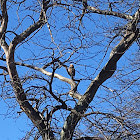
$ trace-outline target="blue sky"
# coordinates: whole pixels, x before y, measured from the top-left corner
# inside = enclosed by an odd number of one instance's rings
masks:
[[[21,119],[16,118],[16,115],[15,114],[7,115],[8,109],[7,105],[1,100],[0,103],[0,125],[1,123],[0,128],[0,139],[3,140],[16,140],[21,139],[24,135],[25,137],[25,135],[24,131],[28,130],[29,127],[28,126],[29,121],[25,115],[21,115],[23,116],[19,118]]]

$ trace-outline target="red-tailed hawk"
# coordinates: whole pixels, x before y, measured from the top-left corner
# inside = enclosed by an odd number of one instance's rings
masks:
[[[75,71],[73,63],[72,65],[71,63],[68,69],[68,73],[71,77],[72,79],[72,81],[75,75]]]

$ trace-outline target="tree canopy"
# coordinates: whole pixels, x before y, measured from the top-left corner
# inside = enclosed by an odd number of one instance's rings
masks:
[[[26,114],[27,118],[32,121],[31,131],[26,132],[24,139],[31,139],[56,140],[58,139],[65,140],[78,139],[76,140],[103,139],[107,140],[112,139],[140,139],[139,118],[140,112],[139,108],[140,80],[139,69],[140,71],[140,40],[140,15],[139,0],[77,0],[0,0],[1,6],[0,18],[1,22],[0,29],[0,95],[1,99],[9,106],[8,110],[15,115],[19,115],[19,120],[21,115]],[[69,65],[73,67],[73,76],[69,71]]]

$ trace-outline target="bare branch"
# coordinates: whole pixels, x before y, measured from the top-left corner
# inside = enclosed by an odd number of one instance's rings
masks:
[[[1,19],[0,34],[0,44],[2,48],[6,51],[8,50],[8,46],[6,42],[5,41],[5,33],[7,28],[8,22],[8,16],[6,4],[7,0],[2,0],[0,1],[1,3],[1,8],[2,14]]]
[[[88,8],[89,12],[94,13],[106,15],[110,15],[118,17],[125,19],[127,19],[132,20],[133,18],[133,16],[129,15],[116,12],[112,11],[105,10],[101,10],[91,6],[87,6],[87,10]]]
[[[75,1],[82,2],[85,10],[88,9],[86,10],[90,10],[86,12],[89,13],[95,13],[105,15],[110,15],[118,17],[125,19],[127,19],[132,20],[133,18],[133,16],[125,14],[120,13],[110,10],[111,11],[98,9],[92,6],[90,6],[87,4],[87,0],[73,0]],[[110,4],[112,3],[108,3]],[[108,5],[110,6],[112,5]],[[85,11],[84,13],[86,13]]]
[[[74,109],[81,114],[85,114],[84,113],[87,109],[90,103],[93,99],[100,85],[105,81],[112,76],[116,69],[116,65],[118,61],[127,50],[137,38],[139,35],[139,30],[136,28],[138,23],[139,17],[139,10],[135,13],[135,17],[131,23],[128,23],[128,28],[126,32],[126,33],[118,45],[114,48],[110,54],[110,59],[101,71],[91,83],[85,93],[82,97],[77,104]],[[76,125],[81,118],[82,117],[80,117],[73,113],[70,113],[66,120],[63,128],[61,132],[61,140],[67,139],[69,138],[71,139]]]
[[[0,96],[15,113],[12,105],[4,99],[9,99],[18,102],[12,102],[14,105],[18,103],[21,109],[32,122],[34,128],[26,135],[25,139],[31,136],[35,139],[42,137],[43,140],[59,138],[62,140],[70,140],[74,138],[83,139],[102,139],[102,135],[106,139],[124,139],[126,135],[137,140],[139,129],[137,121],[139,113],[137,110],[139,98],[138,94],[140,77],[136,75],[139,69],[139,52],[133,53],[131,58],[124,54],[135,41],[139,44],[140,31],[139,27],[140,17],[140,10],[137,2],[129,1],[126,3],[119,1],[112,2],[109,0],[103,2],[98,0],[97,1],[79,0],[66,1],[40,0],[29,2],[25,0],[20,0],[20,2],[14,1],[1,0],[0,27],[0,47],[4,48],[0,52],[1,55],[0,60],[3,64],[0,65],[1,76],[0,83],[1,92]],[[75,64],[77,76],[73,78],[75,72],[74,68],[68,70],[67,65],[71,63]],[[124,66],[117,64],[120,59],[124,55],[125,57],[121,60],[128,59]],[[18,15],[12,19],[13,14],[9,13],[14,11],[13,6],[19,9],[13,13]],[[104,90],[103,94],[100,94],[95,97],[97,90],[102,91]],[[32,23],[24,30],[26,21]],[[81,96],[77,90],[83,92],[84,88],[87,90]],[[87,130],[85,133],[81,124],[85,124]],[[67,78],[68,72],[73,79]],[[110,50],[110,57],[105,61]],[[133,15],[136,10],[138,6],[139,10]],[[133,94],[124,94],[129,91]],[[102,88],[98,88],[105,82]],[[79,21],[84,23],[80,26]],[[98,16],[96,21],[94,15]],[[110,114],[110,110],[115,112]],[[64,126],[61,124],[64,120]],[[127,20],[128,24],[124,25]],[[115,85],[111,84],[115,81]],[[123,7],[119,8],[120,4]],[[112,77],[109,81],[106,80]],[[105,108],[100,108],[100,105]],[[133,67],[126,67],[130,65]],[[87,17],[83,18],[86,14]],[[8,20],[8,14],[10,18]],[[111,17],[117,17],[112,19]],[[117,74],[115,72],[117,68]],[[16,24],[11,24],[16,22]]]
[[[7,68],[3,66],[0,66],[0,69],[2,69],[6,71],[7,72],[8,72]]]
[[[1,0],[1,9],[2,13],[1,20],[0,35],[0,37],[1,39],[3,35],[6,31],[8,22],[8,17],[6,5],[7,0]]]
[[[81,99],[81,95],[80,94],[75,92],[75,87],[77,87],[77,84],[71,79],[69,79],[60,75],[61,74],[54,73],[54,74],[45,70],[42,68],[37,67],[32,65],[25,64],[23,63],[15,62],[16,65],[25,66],[35,70],[39,71],[44,74],[51,77],[52,75],[53,74],[55,78],[59,78],[58,79],[67,83],[71,85],[71,90],[69,91],[69,95],[74,98],[79,99]]]
[[[45,23],[44,19],[45,19],[46,16],[43,9],[42,8],[41,14],[42,12],[44,13],[40,15],[40,17],[39,21],[38,21],[32,25],[22,33],[21,34],[16,36],[11,43],[10,42],[9,48],[4,49],[6,55],[6,59],[8,72],[10,76],[12,84],[12,86],[14,90],[16,98],[21,108],[31,120],[36,127],[37,127],[39,131],[42,136],[43,137],[45,133],[45,127],[44,120],[40,117],[39,112],[34,109],[30,104],[27,99],[21,84],[20,79],[17,72],[16,67],[14,60],[14,54],[16,45],[23,41],[24,40],[37,29],[42,27]],[[4,11],[5,17],[3,21],[3,25],[1,31],[1,39],[2,37],[2,33],[6,31],[6,29],[7,23],[4,23],[8,21],[7,16],[7,11]],[[6,1],[4,1],[4,4],[2,3],[3,1],[1,1],[1,5],[5,8],[2,8],[6,10]],[[46,5],[44,6],[46,7]]]

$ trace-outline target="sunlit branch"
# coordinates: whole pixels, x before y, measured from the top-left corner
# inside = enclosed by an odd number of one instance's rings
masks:
[[[1,21],[0,34],[0,39],[3,35],[4,32],[5,34],[7,27],[8,21],[8,17],[6,5],[7,0],[1,0],[1,10],[2,14],[1,17]]]
[[[2,48],[6,51],[8,50],[8,46],[6,42],[5,41],[5,33],[7,29],[8,21],[8,16],[6,4],[7,0],[1,0],[1,13],[2,11],[1,19],[0,34],[0,44]]]
[[[82,2],[85,10],[90,10],[85,12],[84,13],[88,12],[86,13],[95,13],[105,15],[110,15],[118,17],[125,19],[127,19],[132,20],[133,18],[133,16],[125,14],[124,14],[110,10],[111,11],[107,10],[104,10],[98,9],[92,6],[88,5],[87,1],[88,2],[87,0],[72,0],[75,1]],[[111,6],[110,8],[112,9]]]
[[[94,13],[105,15],[111,15],[116,17],[120,17],[120,18],[132,20],[133,18],[133,16],[129,15],[116,12],[112,11],[105,10],[101,10],[91,6],[87,6],[87,10],[88,8],[89,12]]]
[[[81,99],[81,95],[78,93],[76,93],[74,92],[75,88],[77,85],[73,80],[62,76],[62,75],[55,73],[54,72],[54,77],[57,78],[62,81],[67,83],[71,85],[71,90],[69,91],[69,95],[74,98]],[[35,70],[39,71],[44,74],[51,77],[52,75],[52,73],[47,71],[42,68],[41,68],[31,65],[18,62],[15,62],[16,65],[25,66]]]

